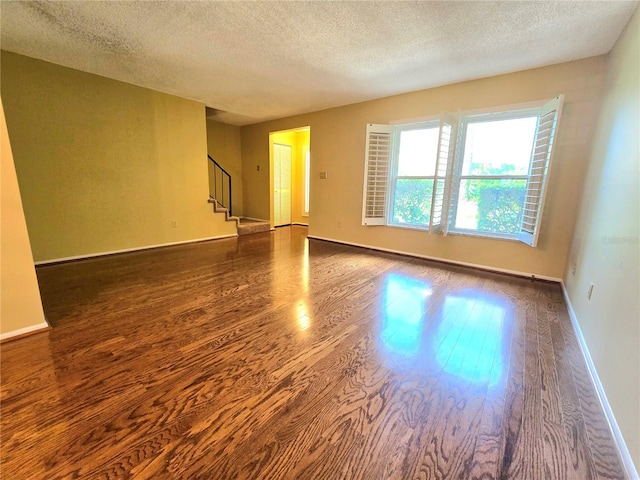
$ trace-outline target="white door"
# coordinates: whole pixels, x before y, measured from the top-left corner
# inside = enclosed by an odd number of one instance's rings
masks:
[[[291,224],[291,165],[292,159],[291,146],[278,144],[274,144],[274,151],[273,155],[274,161],[274,225],[278,226]]]

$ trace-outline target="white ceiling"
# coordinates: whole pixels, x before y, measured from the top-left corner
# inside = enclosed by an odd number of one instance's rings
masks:
[[[216,110],[216,120],[242,125],[473,79],[608,53],[633,13],[638,2],[609,1],[461,2],[394,2],[372,1],[335,2],[135,1],[18,2],[0,1],[2,49],[199,101]]]

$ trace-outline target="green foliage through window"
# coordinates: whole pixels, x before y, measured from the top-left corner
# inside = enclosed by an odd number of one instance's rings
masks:
[[[518,234],[520,226],[522,211],[526,190],[526,179],[463,179],[460,185],[460,192],[461,196],[458,201],[455,228],[467,230],[475,230],[486,233],[509,234]]]
[[[395,193],[393,211],[393,222],[401,224],[411,224],[425,226],[429,225],[433,184],[433,180],[427,179],[397,179],[395,187]]]
[[[505,234],[517,234],[520,228],[522,209],[524,203],[525,193],[525,181],[511,181],[509,186],[490,184],[496,182],[506,183],[499,181],[483,182],[487,185],[482,185],[477,191],[478,195],[477,228],[480,231],[491,232]]]

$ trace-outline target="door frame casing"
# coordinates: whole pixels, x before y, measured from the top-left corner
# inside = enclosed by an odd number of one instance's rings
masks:
[[[277,136],[280,134],[294,133],[306,131],[309,132],[309,151],[311,151],[311,147],[310,134],[311,128],[308,124],[302,126],[289,129],[271,131],[268,135],[268,147],[269,169],[269,219],[271,230],[275,230],[274,215],[274,157],[273,148],[274,144],[278,144],[290,146],[293,146],[278,140]],[[294,157],[296,149],[292,147],[292,205],[294,201],[294,196],[293,194],[295,178],[293,175],[293,165],[296,160]],[[295,224],[294,215],[293,216],[294,210],[292,206],[292,213],[291,224]],[[299,187],[304,189],[304,184]],[[307,215],[304,219],[310,219]]]

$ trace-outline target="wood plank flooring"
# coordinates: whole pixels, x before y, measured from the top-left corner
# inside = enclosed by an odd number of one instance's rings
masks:
[[[623,470],[580,351],[558,285],[498,275],[307,239],[305,227],[286,227],[274,232],[39,267],[37,271],[50,331],[1,345],[1,476],[6,479],[113,478],[192,479],[623,479]]]

